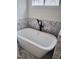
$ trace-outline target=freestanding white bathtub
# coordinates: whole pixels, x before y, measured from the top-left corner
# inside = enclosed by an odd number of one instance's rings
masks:
[[[38,57],[41,57],[45,55],[46,53],[54,48],[57,42],[57,41],[56,37],[50,34],[46,33],[33,29],[29,28],[24,28],[26,29],[23,29],[19,31],[18,31],[17,35],[18,39],[19,42],[22,47],[23,48],[32,54]]]

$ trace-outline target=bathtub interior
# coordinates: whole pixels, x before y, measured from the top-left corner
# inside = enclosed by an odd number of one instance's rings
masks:
[[[26,28],[24,29],[23,29],[19,31],[18,30],[18,35],[28,39],[25,40],[29,39],[28,40],[35,42],[33,43],[35,43],[40,45],[44,47],[48,47],[56,43],[53,43],[57,40],[53,40],[57,38],[53,35],[39,31],[31,28]]]

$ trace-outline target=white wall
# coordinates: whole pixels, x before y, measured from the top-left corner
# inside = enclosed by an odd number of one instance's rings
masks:
[[[27,6],[27,0],[17,0],[17,19],[19,19],[26,18],[28,15],[27,9],[28,11]]]
[[[34,18],[47,19],[55,19],[60,21],[61,19],[61,6],[49,7],[43,7],[45,6],[39,7],[34,7],[32,6],[32,2],[33,1],[29,0],[29,10],[28,8],[29,12],[29,15],[28,13],[29,17]]]
[[[52,19],[59,20],[60,22],[61,18],[61,6],[58,6],[46,7],[45,6],[37,7],[32,6],[32,0],[17,0],[17,19],[20,19],[28,17],[33,18],[46,19]]]

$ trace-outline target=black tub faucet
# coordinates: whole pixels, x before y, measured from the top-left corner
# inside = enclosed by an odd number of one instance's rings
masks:
[[[42,20],[37,19],[38,24],[40,29],[41,32],[43,30],[41,29],[45,26],[42,25]]]

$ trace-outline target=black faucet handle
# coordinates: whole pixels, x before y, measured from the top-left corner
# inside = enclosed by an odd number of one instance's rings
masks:
[[[39,23],[39,19],[37,19],[38,25]]]
[[[37,19],[38,24],[40,29],[41,32],[43,30],[41,29],[45,26],[42,25],[42,20]]]
[[[41,25],[42,23],[42,21],[38,19],[37,20],[38,24]]]

